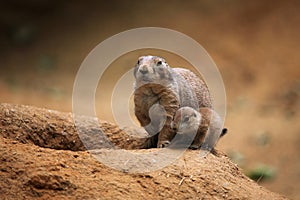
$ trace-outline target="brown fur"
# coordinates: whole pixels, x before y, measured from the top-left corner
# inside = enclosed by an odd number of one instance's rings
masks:
[[[190,148],[194,149],[198,149],[201,147],[211,150],[214,146],[219,138],[227,133],[227,129],[222,129],[223,124],[221,119],[219,115],[213,110],[208,108],[199,108],[199,112],[192,108],[188,107],[182,107],[177,111],[171,124],[172,129],[182,135],[191,135],[196,132],[196,135],[190,147]]]
[[[175,135],[175,132],[170,128],[170,124],[176,111],[181,107],[188,106],[198,109],[200,107],[212,107],[212,101],[207,87],[203,80],[192,72],[186,69],[180,68],[170,68],[163,58],[153,56],[141,56],[134,70],[134,75],[136,79],[134,96],[135,108],[135,115],[140,122],[142,127],[146,127],[147,126],[151,128],[146,128],[147,132],[153,137],[150,146],[155,147],[164,147],[168,145]],[[165,117],[165,122],[163,127],[159,128],[157,123],[155,122],[160,120],[151,120],[149,116],[149,109],[157,103],[163,106],[166,112],[166,116],[158,116],[162,118]]]

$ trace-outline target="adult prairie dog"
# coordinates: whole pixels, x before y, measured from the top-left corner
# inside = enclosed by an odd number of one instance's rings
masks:
[[[190,139],[190,137],[194,138],[191,144],[190,149],[198,149],[201,147],[202,149],[211,150],[215,145],[219,138],[226,134],[227,130],[226,128],[222,129],[223,122],[219,115],[213,110],[209,108],[200,108],[198,111],[190,107],[183,107],[178,109],[171,124],[171,126],[177,134],[184,135],[180,138]]]
[[[148,55],[149,56],[141,56],[138,60],[134,68],[135,86],[134,96],[135,110],[135,114],[140,123],[152,137],[150,147],[158,147],[160,148],[168,146],[175,135],[175,132],[171,129],[170,124],[176,111],[181,107],[188,106],[198,110],[201,107],[205,107],[212,108],[212,100],[207,86],[203,80],[195,74],[189,70],[181,68],[171,68],[165,60],[161,57]],[[151,116],[155,116],[155,120],[150,118],[149,110],[161,110],[161,105],[164,110],[151,115]],[[150,109],[153,105],[155,108]],[[160,108],[156,106],[160,104]]]

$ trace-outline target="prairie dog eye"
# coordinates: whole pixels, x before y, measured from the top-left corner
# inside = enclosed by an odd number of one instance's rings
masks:
[[[197,117],[196,113],[193,113],[193,117],[197,118],[195,117]]]
[[[189,121],[189,117],[187,116],[186,115],[183,119],[183,122],[188,122]]]
[[[162,65],[162,61],[158,61],[156,64],[157,66]]]
[[[140,60],[138,60],[137,63],[138,66],[140,64]]]

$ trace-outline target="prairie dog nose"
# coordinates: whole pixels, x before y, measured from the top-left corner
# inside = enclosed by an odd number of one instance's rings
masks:
[[[171,125],[170,125],[173,130],[173,131],[177,131],[178,129],[178,125],[176,123],[172,122],[171,121]]]
[[[139,68],[139,72],[143,74],[147,74],[149,72],[147,67],[148,66],[144,65]]]

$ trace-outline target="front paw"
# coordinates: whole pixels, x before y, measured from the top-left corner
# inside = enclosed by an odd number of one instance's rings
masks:
[[[160,141],[162,142],[158,142],[157,147],[160,148],[164,148],[168,146],[169,146],[170,142],[171,141]]]
[[[200,145],[196,144],[192,144],[189,148],[189,149],[196,150],[200,148]]]

